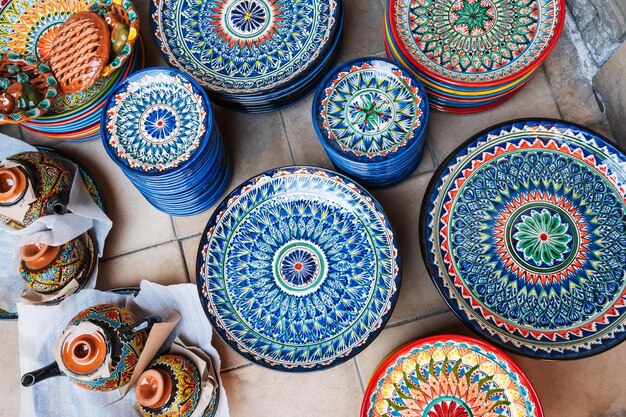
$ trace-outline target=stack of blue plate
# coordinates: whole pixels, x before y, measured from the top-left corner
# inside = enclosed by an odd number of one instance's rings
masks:
[[[338,52],[343,26],[343,0],[209,0],[201,2],[189,0],[151,0],[152,27],[156,42],[169,64],[180,69],[193,77],[206,88],[213,101],[227,108],[248,112],[264,112],[273,111],[293,104],[307,96],[332,66]]]
[[[177,216],[193,215],[205,211],[218,201],[227,187],[231,173],[230,164],[223,145],[219,129],[214,119],[209,100],[202,89],[193,79],[177,70],[162,68],[152,68],[137,73],[127,79],[114,90],[107,102],[102,116],[101,131],[106,151],[149,202],[156,208],[166,213]]]
[[[359,180],[366,185],[376,187],[387,186],[402,181],[416,169],[423,155],[426,128],[429,116],[428,101],[425,90],[417,78],[405,69],[390,61],[378,58],[361,58],[343,64],[330,73],[319,86],[313,102],[313,116],[316,132],[330,159],[336,168]]]

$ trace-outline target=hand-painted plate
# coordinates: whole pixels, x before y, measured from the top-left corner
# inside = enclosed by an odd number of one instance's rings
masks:
[[[369,162],[387,159],[400,154],[412,145],[414,140],[421,139],[428,117],[428,103],[423,86],[414,76],[390,61],[377,58],[367,58],[351,61],[341,65],[330,74],[319,88],[314,100],[314,118],[318,135],[325,145],[342,155],[353,160]]]
[[[0,53],[13,52],[28,55],[34,55],[43,62],[49,63],[52,45],[60,25],[76,12],[89,10],[90,0],[8,0],[2,2],[0,13]],[[93,86],[83,92],[59,96],[53,104],[50,113],[65,113],[91,102],[100,97],[111,87],[118,77],[118,73],[116,72],[109,76],[99,78]]]
[[[421,1],[407,0],[389,0],[390,27],[393,34],[394,41],[402,51],[403,55],[411,57],[415,65],[429,77],[448,83],[480,85],[501,84],[519,77],[539,65],[554,47],[561,33],[565,17],[565,0],[425,0]]]
[[[543,412],[539,400],[530,382],[517,365],[501,351],[477,339],[458,336],[437,336],[412,342],[391,353],[376,370],[366,390],[361,410],[361,417],[408,417],[412,416],[435,417],[543,417]]]
[[[204,90],[190,77],[176,69],[162,68],[150,68],[132,75],[126,79],[111,93],[102,116],[102,138],[107,151],[116,159],[132,170],[149,174],[168,172],[185,164],[202,144],[212,122],[209,102]]]
[[[193,76],[205,87],[213,92],[243,94],[265,91],[284,85],[291,80],[307,72],[333,38],[338,24],[337,15],[340,8],[337,0],[209,0],[200,2],[193,0],[152,0],[151,9],[153,33],[163,55],[170,64]]]
[[[229,195],[215,211],[205,230],[198,252],[197,274],[200,297],[208,317],[217,331],[232,348],[259,365],[280,370],[299,372],[325,368],[340,364],[354,356],[376,337],[390,316],[396,301],[401,279],[397,238],[380,205],[361,187],[347,178],[328,170],[310,167],[287,167],[266,172],[244,183]]]
[[[626,339],[625,319],[626,301],[626,155],[602,137],[574,124],[549,120],[523,120],[497,126],[475,136],[454,152],[440,167],[427,192],[421,214],[421,234],[423,255],[435,283],[454,312],[473,329],[496,344],[520,354],[545,359],[579,358],[603,351]]]

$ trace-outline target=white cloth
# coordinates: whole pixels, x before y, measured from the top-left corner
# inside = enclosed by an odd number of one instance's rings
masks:
[[[0,223],[0,265],[11,266],[7,268],[0,268],[0,308],[11,312],[15,312],[15,306],[23,292],[25,285],[19,274],[19,247],[28,243],[44,243],[57,246],[67,242],[90,230],[98,249],[98,257],[102,257],[106,238],[112,227],[112,222],[94,201],[85,186],[81,176],[76,166],[68,207],[69,212],[64,215],[50,215],[41,217],[24,229],[17,231]],[[37,151],[37,149],[19,140],[0,134],[0,161],[21,152]],[[87,282],[84,288],[95,288],[96,284],[97,268]]]
[[[92,290],[83,290],[56,306],[38,306],[18,304],[19,324],[20,368],[23,373],[35,370],[53,361],[52,346],[56,338],[75,314],[90,306],[105,303],[111,303],[128,307],[134,311],[141,309],[144,315],[158,315],[166,318],[172,311],[177,311],[182,318],[164,347],[165,352],[173,340],[178,337],[188,345],[200,348],[210,356],[216,369],[220,369],[221,362],[218,354],[212,345],[212,329],[200,303],[195,285],[185,284],[166,287],[145,281],[141,285],[141,292],[136,298],[116,295],[111,293]],[[135,405],[134,389],[121,401],[115,402],[120,396],[120,392],[102,393],[90,392],[77,387],[67,377],[55,377],[21,390],[21,417],[68,417],[89,415],[91,417],[132,417],[140,415]],[[220,397],[216,417],[230,417],[226,394],[218,375],[220,387]]]

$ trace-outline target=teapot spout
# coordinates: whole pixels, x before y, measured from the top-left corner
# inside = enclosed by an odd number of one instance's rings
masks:
[[[49,378],[63,375],[59,368],[57,363],[54,362],[46,366],[37,370],[24,374],[21,379],[21,385],[24,387],[30,387],[39,382]]]

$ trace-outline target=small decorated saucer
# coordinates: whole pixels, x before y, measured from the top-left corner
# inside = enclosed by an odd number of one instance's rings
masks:
[[[538,398],[530,382],[519,367],[506,355],[494,347],[476,339],[458,336],[437,336],[412,342],[391,353],[379,366],[367,387],[361,409],[360,417],[407,417],[411,416],[446,417],[490,416],[529,417],[543,417],[543,411]]]
[[[217,331],[230,346],[250,360],[263,366],[285,371],[302,372],[332,367],[350,359],[367,346],[380,332],[392,313],[400,286],[400,263],[397,239],[380,205],[361,187],[347,178],[326,169],[294,166],[268,171],[244,183],[229,195],[215,211],[205,230],[199,249],[197,268],[198,290],[208,317]]]
[[[551,120],[529,119],[498,125],[476,135],[451,154],[433,177],[425,198],[420,221],[423,256],[433,280],[453,311],[474,330],[489,340],[518,354],[545,359],[571,359],[584,357],[607,350],[626,339],[626,155],[600,135],[572,123]]]

